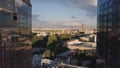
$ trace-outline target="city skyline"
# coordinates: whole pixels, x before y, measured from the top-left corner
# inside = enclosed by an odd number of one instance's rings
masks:
[[[86,1],[80,0],[39,0],[41,1],[37,0],[31,0],[33,5],[33,10],[32,8],[33,14],[33,20],[32,18],[33,22],[33,27],[52,28],[50,27],[55,28],[69,28],[67,27],[71,28],[78,27],[81,25],[79,24],[85,24],[87,27],[92,28],[96,28],[97,16],[97,0],[84,0]]]

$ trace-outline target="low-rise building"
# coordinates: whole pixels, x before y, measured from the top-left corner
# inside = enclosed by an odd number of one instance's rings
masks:
[[[42,58],[42,54],[40,54],[38,55],[36,54],[32,56],[32,68],[39,68],[40,66],[41,60]]]
[[[96,42],[96,35],[94,34],[90,35],[89,35],[81,37],[80,38],[81,41],[92,42]]]
[[[68,41],[67,43],[67,47],[71,50],[75,50],[76,49],[89,51],[96,52],[96,43],[94,42],[86,42],[80,41],[76,39],[77,40]]]
[[[77,66],[68,64],[61,63],[57,65],[56,68],[89,68],[87,67]]]
[[[53,60],[47,59],[42,59],[41,63],[41,67],[46,68],[51,68],[57,63]]]

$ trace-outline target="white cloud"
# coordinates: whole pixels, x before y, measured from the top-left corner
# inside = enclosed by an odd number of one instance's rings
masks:
[[[86,19],[84,19],[84,21],[73,22],[69,21],[63,21],[59,22],[61,21],[54,22],[48,21],[41,19],[41,16],[40,18],[41,14],[40,16],[37,15],[33,17],[33,23],[34,25],[32,26],[36,25],[34,26],[45,27],[79,27],[81,23],[88,25],[86,26],[95,27],[96,26],[96,22],[97,10],[97,0],[39,0],[40,3],[40,1],[44,1],[48,2],[48,1],[52,2],[57,1],[58,3],[63,5],[63,4],[67,6],[71,6],[75,8],[77,8],[81,10],[84,10],[86,13],[85,17],[86,15]],[[71,18],[75,18],[77,17],[73,17]]]

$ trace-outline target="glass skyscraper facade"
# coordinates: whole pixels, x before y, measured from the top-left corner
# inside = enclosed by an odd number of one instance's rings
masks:
[[[30,1],[31,0],[0,0],[0,68],[30,68],[32,67],[31,58],[31,50],[32,46],[30,45],[32,45],[31,40],[31,23],[32,25],[31,20],[32,16],[31,7],[32,7]]]
[[[99,56],[103,58],[106,62],[105,64],[106,64],[108,68],[120,68],[120,0],[98,0],[98,11],[97,15],[98,19],[97,22],[98,20],[97,26],[98,30],[97,45],[97,51]]]

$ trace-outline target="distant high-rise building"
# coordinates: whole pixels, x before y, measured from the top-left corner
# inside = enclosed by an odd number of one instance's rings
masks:
[[[86,29],[85,24],[81,24],[80,27],[80,32],[84,32]]]
[[[120,0],[98,0],[98,32],[99,30],[97,38],[98,39],[97,42],[97,49],[99,56],[103,58],[106,62],[105,64],[106,64],[108,68],[120,68]]]
[[[31,45],[31,17],[32,19],[31,10],[31,5],[30,0],[0,0],[0,68],[30,68],[32,67],[31,56],[31,50],[32,46]]]

